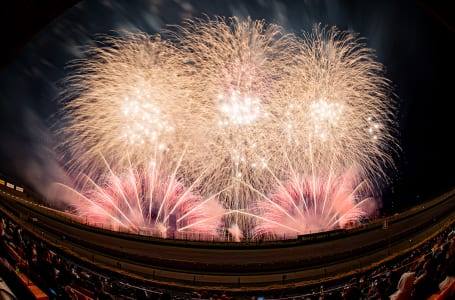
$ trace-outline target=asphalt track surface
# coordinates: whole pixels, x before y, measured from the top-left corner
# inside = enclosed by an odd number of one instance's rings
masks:
[[[119,273],[132,278],[169,287],[218,289],[234,291],[276,290],[309,285],[313,283],[356,274],[411,250],[455,221],[455,190],[446,193],[424,204],[397,215],[376,221],[362,228],[327,239],[321,238],[315,241],[287,241],[267,243],[220,243],[165,240],[97,229],[69,220],[64,214],[42,207],[27,200],[19,194],[9,193],[7,188],[1,188],[0,193],[0,208],[28,231],[38,237],[45,240],[56,249],[78,259],[86,265],[102,270]],[[384,229],[384,219],[388,226]]]

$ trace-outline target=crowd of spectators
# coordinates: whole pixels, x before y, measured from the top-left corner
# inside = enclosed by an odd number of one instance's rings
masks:
[[[1,240],[0,257],[0,274],[7,272],[23,273],[48,295],[49,299],[110,299],[114,300],[131,299],[195,299],[229,300],[246,299],[250,300],[271,299],[321,300],[330,299],[389,299],[396,300],[407,299],[418,300],[422,299],[435,300],[455,299],[455,236],[453,227],[449,228],[403,256],[369,271],[326,286],[322,283],[316,287],[308,287],[306,291],[283,291],[278,294],[273,293],[251,296],[209,291],[176,291],[166,290],[157,286],[131,284],[120,278],[110,275],[101,274],[99,270],[89,269],[77,263],[70,257],[52,251],[44,241],[36,238],[26,232],[19,226],[0,214],[0,236]],[[16,292],[24,294],[20,287],[16,286]],[[11,281],[13,290],[17,282]]]
[[[90,270],[76,263],[70,258],[66,258],[62,255],[52,251],[44,241],[35,238],[23,231],[21,227],[4,217],[0,215],[0,274],[4,274],[3,278],[9,278],[8,282],[15,293],[19,294],[18,299],[33,297],[24,288],[19,281],[13,279],[14,274],[24,274],[51,299],[88,299],[110,299],[114,300],[133,299],[161,299],[166,292],[157,288],[148,288],[137,286],[133,286],[122,281],[99,273],[94,270]]]
[[[401,257],[368,272],[356,275],[337,287],[315,289],[310,293],[296,297],[300,299],[316,300],[325,299],[355,299],[380,300],[384,299],[399,300],[418,300],[422,299],[429,300],[455,299],[455,234],[453,226]]]

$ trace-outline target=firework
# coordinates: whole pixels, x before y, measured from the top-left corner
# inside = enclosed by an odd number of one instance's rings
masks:
[[[99,40],[101,47],[92,47],[87,50],[88,58],[75,61],[72,65],[73,71],[65,80],[65,88],[62,100],[62,116],[63,129],[58,133],[63,136],[60,148],[66,157],[70,155],[70,160],[66,164],[73,174],[81,173],[97,176],[97,174],[105,172],[105,159],[114,170],[121,169],[131,165],[135,167],[153,161],[163,166],[175,156],[167,156],[170,147],[176,145],[176,134],[182,131],[176,119],[183,92],[178,86],[183,79],[178,79],[178,53],[172,45],[156,36],[152,37],[143,33],[137,34],[127,33],[120,37],[104,37]]]
[[[344,228],[375,214],[379,199],[378,187],[383,180],[387,180],[385,169],[394,168],[394,151],[398,150],[394,129],[394,108],[389,81],[383,75],[383,66],[374,60],[374,52],[362,44],[355,34],[316,26],[313,32],[306,35],[296,43],[297,50],[288,87],[280,91],[281,122],[282,130],[281,142],[286,145],[283,149],[283,169],[288,171],[290,175],[278,178],[274,185],[275,189],[271,194],[258,193],[259,198],[254,214],[259,223],[254,234],[264,235],[268,234],[294,237],[298,234]]]
[[[207,213],[213,212],[187,224],[211,224],[208,231],[214,233],[222,217],[224,223],[219,231],[237,240],[257,235],[295,234],[344,227],[372,214],[378,199],[380,182],[387,179],[386,171],[392,167],[397,146],[394,129],[394,105],[389,81],[383,76],[383,66],[375,60],[374,51],[366,47],[355,34],[316,26],[313,32],[299,37],[293,34],[285,34],[280,26],[259,21],[217,17],[212,20],[195,19],[162,32],[169,39],[143,34],[126,34],[122,37],[102,39],[104,45],[89,49],[87,58],[74,63],[74,72],[67,78],[63,101],[63,142],[59,150],[66,156],[72,157],[66,165],[72,174],[84,174],[76,185],[83,191],[78,211],[92,212],[91,219],[112,221],[115,226],[136,228],[161,226],[184,206],[208,204]],[[147,195],[153,195],[154,203],[162,203],[159,216],[154,214],[154,206]],[[203,230],[194,225],[188,227],[182,223],[179,230]],[[190,219],[197,219],[192,213]]]
[[[244,210],[249,208],[255,195],[250,186],[266,192],[274,180],[268,169],[273,165],[281,146],[277,139],[281,129],[277,126],[281,122],[274,105],[279,102],[277,91],[286,88],[288,75],[285,71],[289,65],[294,47],[292,35],[283,35],[282,28],[277,25],[267,25],[262,21],[253,21],[249,19],[242,21],[235,17],[228,19],[219,17],[213,20],[198,19],[189,21],[172,33],[188,61],[186,72],[192,80],[190,91],[193,117],[191,127],[193,143],[187,146],[183,166],[188,168],[188,176],[196,178],[203,174],[201,190],[203,194],[211,195],[224,188],[220,198],[228,210]],[[244,230],[251,222],[246,215],[229,214],[227,222],[237,224]]]
[[[255,235],[262,237],[276,238],[278,237],[295,238],[300,234],[305,234],[331,230],[341,228],[354,227],[366,218],[373,216],[377,211],[377,202],[370,194],[368,183],[358,178],[351,169],[342,174],[331,173],[326,176],[318,176],[320,177],[298,175],[293,177],[275,190],[270,197],[258,202],[253,214],[258,220],[258,224],[255,228]]]
[[[166,238],[177,238],[185,236],[201,236],[205,238],[212,238],[217,236],[221,226],[221,219],[224,214],[224,210],[214,198],[204,199],[193,191],[184,187],[175,176],[165,176],[156,165],[150,164],[147,168],[140,170],[130,169],[120,174],[111,173],[98,183],[88,179],[88,184],[79,192],[74,191],[76,196],[72,200],[76,209],[74,213],[86,217],[87,221],[96,226],[100,226],[114,230],[130,231],[142,234],[158,236]]]
[[[282,91],[281,104],[283,120],[282,124],[287,140],[286,154],[296,169],[306,172],[324,174],[334,169],[341,171],[354,167],[364,176],[374,180],[387,178],[384,170],[393,168],[395,154],[398,149],[394,121],[394,113],[395,109],[389,81],[383,76],[383,66],[375,60],[374,51],[366,47],[356,34],[340,31],[335,28],[326,28],[317,25],[311,34],[305,34],[297,43],[298,50],[288,88]]]

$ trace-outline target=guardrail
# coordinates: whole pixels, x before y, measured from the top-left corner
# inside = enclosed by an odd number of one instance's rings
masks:
[[[67,237],[75,244],[79,244],[107,256],[117,257],[120,261],[133,263],[141,265],[147,265],[156,270],[168,270],[176,272],[187,272],[191,274],[221,274],[233,277],[233,282],[225,283],[226,288],[240,286],[240,281],[236,283],[236,275],[277,274],[277,281],[268,281],[268,284],[282,284],[280,279],[283,272],[302,270],[319,269],[338,261],[356,260],[356,256],[360,257],[370,252],[374,253],[380,249],[386,247],[387,243],[400,240],[406,233],[390,235],[385,234],[373,242],[358,247],[352,251],[343,251],[335,252],[328,256],[317,256],[307,260],[304,256],[300,259],[291,261],[271,262],[263,264],[253,263],[245,263],[229,265],[223,264],[223,262],[206,264],[184,260],[158,259],[152,256],[133,255],[112,247],[103,247],[96,243],[80,239],[75,236]],[[31,211],[38,214],[37,221],[39,221],[39,213],[44,218],[50,217],[68,226],[72,226],[84,231],[96,232],[97,234],[108,235],[120,240],[132,240],[147,243],[158,243],[162,245],[196,248],[222,248],[236,245],[234,249],[260,249],[264,247],[276,247],[278,252],[283,247],[299,247],[309,244],[322,242],[319,240],[311,240],[306,242],[298,241],[284,242],[280,244],[272,243],[272,245],[255,245],[240,243],[215,243],[184,241],[177,241],[144,237],[129,233],[119,233],[104,229],[95,228],[73,221],[67,221],[63,213],[51,210],[16,197],[8,201],[0,201],[0,205],[10,205],[9,213],[14,212],[23,222],[27,221]],[[454,195],[453,191],[437,198],[424,206],[418,207],[409,212],[388,218],[392,226],[401,226],[400,222],[412,217],[425,210],[447,201],[453,207],[453,199],[448,199]],[[142,276],[156,280],[165,286],[167,282],[179,283],[183,285],[196,285],[204,283],[198,280],[168,278],[159,273],[156,277],[153,270],[153,274],[136,272],[136,276]],[[345,236],[354,235],[380,227],[383,223],[378,220],[358,229],[347,232],[339,233]],[[66,232],[58,226],[54,227],[42,227],[46,231],[53,232],[59,237]],[[412,227],[406,232],[411,232],[420,228],[424,228],[434,220],[429,219],[422,223]],[[88,258],[79,262],[89,267],[100,268],[98,264],[91,265]],[[13,204],[22,206],[29,214],[22,213]],[[103,272],[119,272],[112,269],[102,267]],[[248,286],[263,286],[258,283],[249,283]],[[450,213],[454,210],[445,210],[444,213]],[[331,276],[336,274],[330,272],[326,273]],[[54,247],[60,243],[55,241]],[[290,279],[285,280],[289,282],[294,282]],[[33,226],[37,226],[36,222]]]
[[[156,235],[148,234],[144,232],[121,228],[114,229],[101,223],[91,223],[82,217],[67,213],[38,204],[27,200],[22,197],[27,195],[22,188],[21,192],[12,187],[14,195],[19,196],[20,201],[25,201],[34,206],[39,212],[53,218],[57,217],[64,222],[71,223],[86,230],[112,236],[121,236],[125,238],[145,241],[149,241],[157,243],[177,245],[197,247],[205,247],[208,245],[200,243],[209,242],[211,247],[274,247],[293,246],[297,243],[310,243],[323,241],[329,239],[333,240],[360,233],[376,229],[385,223],[392,224],[401,219],[411,217],[417,214],[424,209],[431,208],[455,194],[455,189],[451,190],[436,198],[422,205],[418,205],[398,214],[373,220],[352,229],[342,229],[316,233],[300,235],[295,239],[280,239],[272,240],[252,239],[240,242],[218,239],[211,236],[205,236],[198,233],[194,234],[180,234],[177,239],[171,238],[166,239]],[[0,190],[5,188],[0,184]],[[16,184],[10,183],[14,187]]]
[[[270,263],[251,263],[245,262],[241,264],[231,265],[213,263],[209,264],[171,259],[164,260],[151,256],[143,256],[132,253],[127,253],[117,248],[101,245],[95,241],[88,241],[80,237],[85,230],[117,239],[124,239],[141,242],[196,248],[223,248],[250,249],[268,248],[288,246],[300,246],[313,243],[317,243],[327,239],[333,240],[362,233],[376,229],[381,226],[379,222],[374,223],[355,230],[344,230],[308,235],[308,239],[297,241],[290,241],[286,243],[260,243],[256,244],[234,243],[213,243],[159,239],[154,237],[112,231],[89,226],[75,221],[70,218],[66,218],[59,213],[21,199],[15,199],[15,204],[30,212],[30,216],[19,213],[19,217],[24,220],[31,220],[36,217],[34,225],[63,238],[68,239],[77,244],[103,253],[110,256],[124,259],[128,255],[128,260],[165,269],[173,270],[210,273],[216,273],[221,271],[225,273],[252,273],[276,272],[286,269],[303,269],[325,264],[329,261],[335,261],[352,258],[382,248],[388,243],[400,240],[411,232],[417,231],[429,225],[433,220],[428,220],[391,236],[383,235],[383,237],[349,251],[339,251],[328,256],[305,258],[296,261],[282,262],[278,264]],[[65,225],[74,227],[81,231],[80,235],[68,236],[67,232],[59,226],[49,226],[45,223],[38,220],[48,218]],[[413,210],[412,212],[390,218],[389,221],[394,224],[412,217],[422,210]],[[453,194],[450,194],[445,198],[427,206],[428,209],[449,198]],[[13,205],[5,203],[13,213],[19,209]]]

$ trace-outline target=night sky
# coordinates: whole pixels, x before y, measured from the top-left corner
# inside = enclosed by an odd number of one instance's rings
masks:
[[[398,116],[401,146],[403,150],[397,161],[397,172],[391,175],[392,182],[384,194],[384,211],[400,210],[445,192],[455,186],[455,162],[453,147],[455,123],[453,118],[455,54],[455,17],[448,5],[429,0],[409,1],[380,0],[370,1],[322,1],[318,0],[296,1],[213,1],[209,0],[197,1],[180,0],[168,1],[115,1],[111,0],[71,1],[27,1],[21,0],[12,5],[1,4],[0,81],[0,174],[15,178],[37,189],[62,176],[63,172],[56,162],[53,147],[55,142],[50,131],[57,108],[56,98],[60,82],[67,73],[66,65],[72,60],[82,57],[81,47],[91,44],[96,34],[108,34],[114,30],[144,31],[151,34],[158,32],[168,24],[180,24],[184,18],[221,15],[227,17],[235,15],[241,18],[265,19],[267,23],[276,23],[282,26],[289,32],[309,31],[315,23],[337,27],[344,30],[351,30],[366,38],[367,47],[375,49],[378,59],[386,68],[386,76],[392,81],[399,107]],[[7,21],[6,16],[13,17]]]

